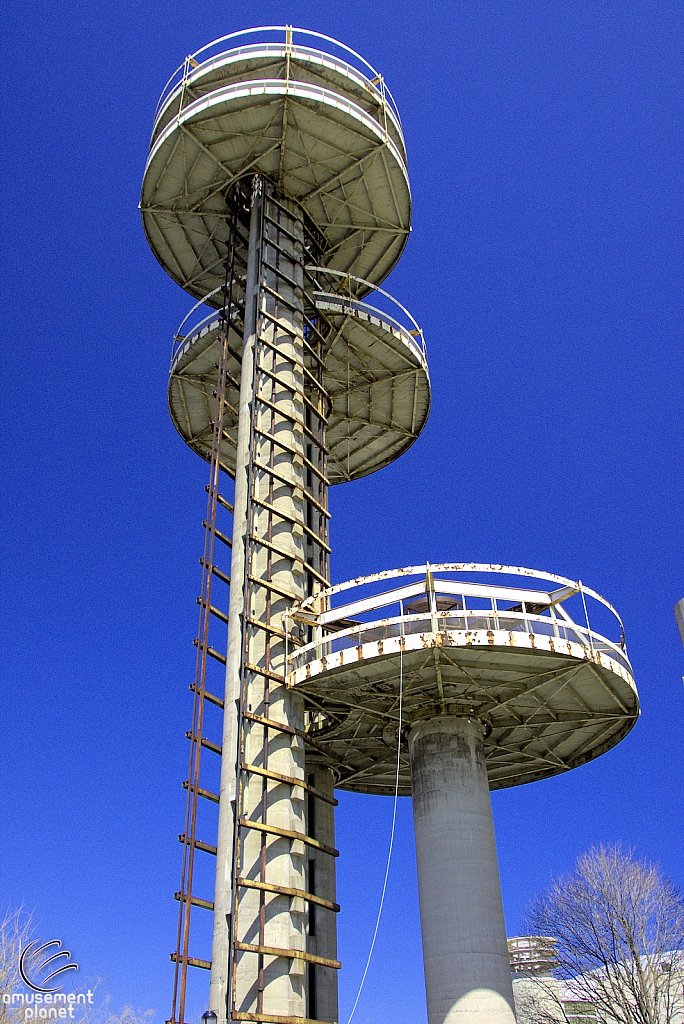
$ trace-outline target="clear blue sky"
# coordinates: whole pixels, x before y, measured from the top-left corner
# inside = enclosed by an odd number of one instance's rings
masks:
[[[44,938],[62,937],[89,978],[103,977],[115,1003],[157,1008],[157,1023],[168,1017],[179,871],[186,760],[206,467],[178,438],[166,411],[166,378],[172,335],[191,302],[157,265],[142,234],[137,203],[154,107],[164,82],[186,54],[225,32],[257,24],[291,22],[333,35],[361,52],[384,73],[402,112],[414,201],[413,235],[388,286],[425,328],[434,390],[432,418],[419,442],[392,467],[332,494],[333,580],[404,564],[455,559],[520,564],[579,578],[611,600],[622,614],[643,706],[642,720],[618,749],[564,777],[493,795],[508,932],[518,933],[528,899],[592,842],[623,840],[682,882],[684,659],[671,608],[683,595],[682,68],[683,7],[667,0],[465,0],[418,5],[399,2],[214,2],[8,2],[2,33],[5,111],[3,206],[4,632],[2,899],[34,908]],[[422,1024],[425,1020],[410,803],[403,800],[385,914],[358,1024]],[[346,1020],[367,950],[379,897],[392,802],[342,794],[338,818],[342,1021]]]

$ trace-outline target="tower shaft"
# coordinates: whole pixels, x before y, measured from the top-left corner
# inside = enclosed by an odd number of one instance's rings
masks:
[[[254,180],[250,221],[236,459],[231,584],[212,957],[210,1006],[220,1019],[276,1020],[285,1017],[336,1019],[336,981],[317,984],[320,971],[336,976],[333,924],[324,957],[307,951],[310,918],[334,918],[335,879],[333,869],[308,871],[309,851],[332,862],[332,817],[315,813],[316,804],[332,804],[332,778],[317,779],[318,786],[308,787],[304,740],[305,719],[303,699],[285,686],[287,616],[294,602],[314,594],[329,581],[329,560],[325,428],[328,404],[322,383],[321,336],[306,311],[305,276],[307,241],[303,214],[296,203],[275,195],[274,185],[257,175]],[[316,818],[317,839],[312,836],[307,819]]]
[[[442,715],[417,724],[410,732],[409,741],[422,934],[429,1024],[514,1024],[513,998],[484,746],[483,726],[476,719]]]

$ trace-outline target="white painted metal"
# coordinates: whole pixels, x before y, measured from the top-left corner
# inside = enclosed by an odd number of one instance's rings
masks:
[[[430,406],[430,385],[423,334],[411,316],[398,303],[397,317],[409,320],[409,326],[347,293],[317,292],[313,296],[329,332],[330,342],[326,350],[323,382],[332,404],[326,431],[326,443],[330,451],[328,473],[331,484],[355,479],[381,468],[402,454],[419,435],[426,422]],[[176,334],[169,383],[169,408],[174,424],[185,441],[205,458],[210,458],[212,397],[215,387],[217,354],[221,320],[214,312],[183,337],[183,323]],[[226,440],[222,452],[223,463],[231,470],[234,466],[238,416],[238,394],[236,384],[228,385],[229,407],[225,417]],[[237,384],[242,378],[238,358],[243,344],[238,332],[232,329],[230,339],[235,356],[229,363],[230,375]],[[351,285],[348,274],[344,281],[347,291]],[[357,294],[367,282],[358,282]],[[326,268],[325,277],[335,280]],[[308,268],[315,275],[319,268]]]
[[[328,588],[325,592],[328,599],[349,589],[390,579],[414,576],[425,576],[427,572],[494,574],[506,576],[522,576],[545,581],[551,581],[576,590],[582,589],[583,593],[601,603],[616,617],[622,630],[622,620],[614,607],[598,593],[582,584],[565,577],[524,567],[520,567],[494,563],[456,562],[458,563],[441,563],[411,566],[383,571],[352,579]],[[305,601],[302,605],[302,609],[313,606],[314,602]]]
[[[426,988],[429,1024],[515,1024],[513,996],[484,749],[482,724],[476,718],[439,716],[413,726],[409,735],[414,822]]]
[[[638,700],[631,667],[624,646],[571,619],[560,602],[575,599],[582,610],[581,594],[610,608],[605,600],[579,583],[530,570],[459,563],[394,570],[332,587],[294,609],[292,622],[314,623],[314,639],[291,653],[289,683],[309,699],[311,723],[328,748],[330,765],[337,772],[338,786],[365,792],[393,793],[393,751],[397,736],[398,662],[403,657],[405,678],[411,680],[404,700],[404,717],[410,724],[442,714],[477,715],[488,727],[486,747],[490,788],[504,788],[563,772],[602,754],[626,735],[638,718]],[[463,570],[523,576],[565,584],[555,591],[519,589],[440,579],[439,575]],[[419,582],[330,609],[330,601],[337,595],[388,579],[403,579],[420,576]],[[400,605],[420,592],[427,596],[428,610],[414,615]],[[460,595],[458,606],[437,611],[441,594]],[[403,760],[400,793],[410,794],[409,764]],[[374,620],[372,612],[394,605],[400,614]],[[363,615],[368,620],[349,625],[352,615]],[[621,633],[620,617],[612,610]]]
[[[452,581],[435,580],[435,593],[488,598],[498,601],[513,601],[552,606],[579,592],[579,588],[567,587],[553,593],[548,593],[537,590],[528,590]],[[406,600],[410,597],[426,593],[425,581],[364,599],[321,613],[317,618],[318,625],[327,625],[345,618]]]
[[[292,30],[283,29],[284,42],[265,44],[257,41],[217,54],[207,48],[184,63],[181,75],[170,82],[160,101],[144,178],[140,205],[148,241],[167,272],[192,295],[200,298],[220,286],[227,233],[226,189],[237,179],[252,173],[262,173],[299,202],[328,241],[324,264],[377,283],[385,278],[401,255],[410,229],[411,203],[403,138],[395,109],[380,77],[372,78],[335,54],[295,44]],[[338,46],[322,36],[315,36],[331,50]]]

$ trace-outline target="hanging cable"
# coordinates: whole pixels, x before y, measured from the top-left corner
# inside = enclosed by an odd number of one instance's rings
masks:
[[[347,1024],[351,1024],[356,1009],[365,983],[378,933],[386,892],[392,855],[395,832],[400,770],[400,761],[401,739],[403,723],[403,658],[404,618],[403,603],[400,600],[401,630],[399,688],[399,725],[398,732],[394,799],[391,832],[386,867],[379,908],[372,940],[365,967],[359,987]]]

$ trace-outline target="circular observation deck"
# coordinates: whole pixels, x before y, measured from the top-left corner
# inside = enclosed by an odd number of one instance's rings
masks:
[[[638,697],[617,611],[601,597],[574,580],[518,567],[457,563],[403,568],[360,578],[331,588],[295,607],[290,625],[293,642],[288,683],[304,696],[309,732],[320,744],[310,755],[335,771],[339,788],[368,793],[394,793],[399,712],[400,671],[403,677],[403,722],[406,730],[420,721],[442,715],[477,717],[483,724],[490,789],[505,788],[555,775],[587,762],[611,748],[629,732],[639,715]],[[400,768],[400,794],[411,795],[409,752],[404,742]],[[605,626],[618,632],[620,640],[609,640],[595,629]],[[392,590],[384,586],[390,579],[399,581]],[[526,577],[524,590],[514,577]]]
[[[394,310],[393,316],[356,297],[371,290],[370,283],[324,268],[308,267],[309,313],[326,337],[323,384],[330,399],[326,436],[329,483],[340,483],[367,475],[395,460],[415,441],[427,421],[430,405],[430,385],[423,333],[408,312],[382,289],[376,289],[378,300]],[[216,385],[219,337],[223,321],[218,313],[211,313],[184,335],[185,325],[202,303],[197,304],[180,327],[174,341],[168,393],[171,418],[184,441],[206,460],[211,460],[213,397]],[[231,310],[229,337],[228,387],[221,457],[222,465],[232,473],[235,463],[238,400],[241,370],[242,328],[240,309]]]
[[[353,50],[321,34],[285,27],[251,29],[222,37],[188,57],[169,80],[158,103],[140,201],[143,224],[151,248],[166,271],[190,294],[200,299],[222,284],[229,231],[228,188],[245,175],[262,174],[301,205],[326,240],[325,265],[378,284],[387,276],[401,255],[410,230],[411,204],[404,142],[397,108],[381,76]]]

